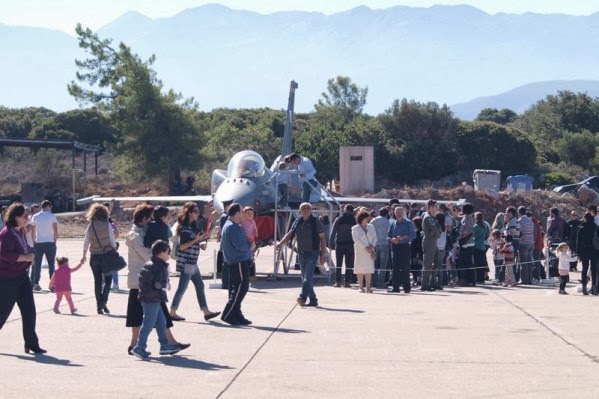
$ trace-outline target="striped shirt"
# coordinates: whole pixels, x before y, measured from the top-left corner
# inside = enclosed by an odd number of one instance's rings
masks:
[[[179,235],[179,245],[177,246],[176,263],[176,270],[182,273],[185,268],[185,265],[193,265],[197,264],[199,256],[200,248],[200,242],[196,242],[188,248],[184,250],[181,249],[181,245],[194,240],[199,232],[195,231],[191,226],[187,225],[188,226],[183,226]]]

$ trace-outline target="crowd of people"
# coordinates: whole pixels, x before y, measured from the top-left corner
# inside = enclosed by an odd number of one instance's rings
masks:
[[[564,280],[569,279],[564,264],[568,264],[567,271],[577,270],[578,261],[582,262],[581,287],[583,295],[599,295],[598,267],[599,253],[598,217],[596,206],[589,206],[581,221],[576,211],[571,212],[569,220],[564,219],[557,208],[552,208],[545,227],[526,207],[509,207],[495,215],[492,224],[486,221],[482,212],[476,212],[472,204],[440,204],[429,199],[424,206],[414,203],[401,205],[399,200],[391,200],[389,205],[381,208],[377,211],[361,207],[356,210],[349,203],[344,206],[341,215],[333,221],[328,241],[330,249],[336,252],[334,271],[335,280],[334,287],[351,287],[359,277],[358,292],[371,292],[368,285],[364,288],[362,278],[371,281],[372,287],[389,288],[390,293],[409,292],[416,286],[422,291],[442,290],[446,286],[466,286],[473,287],[486,281],[506,287],[537,284],[549,277],[560,277],[563,284],[559,294],[567,294]],[[486,255],[492,253],[494,272],[493,279]],[[548,256],[550,276],[546,275],[544,260]],[[342,276],[343,265],[346,271]]]
[[[315,216],[310,202],[303,202],[299,207],[300,215],[275,247],[276,252],[294,239],[303,283],[297,301],[300,306],[319,306],[314,287],[314,273],[317,266],[329,262],[328,248],[335,251],[334,288],[357,286],[359,293],[372,293],[374,288],[387,288],[389,293],[441,290],[445,287],[464,286],[472,287],[490,280],[494,284],[510,287],[540,283],[543,278],[560,277],[559,294],[565,294],[570,271],[582,262],[581,283],[583,295],[599,295],[598,266],[599,254],[598,217],[596,206],[588,207],[581,221],[575,210],[566,221],[554,207],[544,227],[525,207],[508,207],[490,223],[470,204],[440,204],[430,199],[424,204],[400,204],[400,200],[391,200],[389,205],[376,210],[346,204],[339,216],[330,222],[327,216]],[[217,213],[211,212],[207,220],[196,203],[188,202],[178,210],[176,223],[170,227],[169,209],[143,204],[136,207],[131,228],[124,236],[128,248],[127,283],[129,290],[126,324],[132,331],[127,353],[146,360],[150,355],[146,350],[149,333],[155,328],[159,338],[161,355],[173,354],[190,346],[177,340],[172,333],[173,321],[186,320],[177,311],[190,281],[194,284],[197,301],[206,322],[220,315],[223,322],[233,325],[248,325],[252,323],[242,312],[242,302],[248,291],[258,233],[252,208],[227,201],[221,217],[218,238],[223,265],[222,272],[223,287],[229,291],[228,300],[222,312],[213,311],[208,307],[198,260],[200,251],[205,249]],[[88,210],[82,257],[77,266],[71,267],[67,258],[56,255],[58,225],[50,202],[44,201],[40,206],[34,205],[28,209],[18,202],[7,207],[3,220],[5,225],[0,233],[0,329],[16,304],[21,310],[26,353],[43,353],[35,330],[36,312],[33,292],[40,289],[42,256],[47,258],[49,274],[49,288],[57,294],[53,312],[58,313],[62,297],[66,299],[72,314],[77,312],[71,298],[71,276],[89,260],[98,314],[107,314],[110,289],[114,287],[113,274],[104,272],[106,248],[118,249],[116,224],[111,220],[108,204],[95,204]],[[180,278],[169,309],[167,291],[171,289],[168,260],[173,258]],[[556,275],[547,276],[541,260],[551,256]],[[486,256],[491,251],[494,270],[493,280]]]

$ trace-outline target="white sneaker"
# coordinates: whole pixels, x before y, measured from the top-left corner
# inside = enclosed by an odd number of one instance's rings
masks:
[[[118,285],[114,284],[113,284],[111,288],[111,291],[118,291],[120,290]]]

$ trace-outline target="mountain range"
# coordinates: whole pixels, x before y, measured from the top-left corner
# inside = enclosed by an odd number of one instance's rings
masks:
[[[349,76],[358,85],[369,89],[365,112],[373,115],[384,112],[394,100],[404,98],[450,104],[459,118],[470,119],[478,114],[480,104],[494,104],[488,99],[478,99],[490,94],[507,92],[497,104],[520,112],[558,87],[576,87],[593,95],[599,82],[599,53],[594,51],[599,45],[599,13],[586,16],[551,14],[489,14],[469,6],[433,6],[429,8],[394,7],[376,11],[362,6],[345,12],[329,15],[306,12],[280,12],[266,15],[253,12],[235,10],[219,5],[208,5],[183,11],[170,18],[151,19],[135,12],[129,12],[98,30],[100,37],[124,42],[144,58],[156,54],[155,69],[167,88],[172,88],[188,97],[194,96],[204,111],[219,107],[238,108],[283,108],[286,104],[288,83],[293,78],[300,84],[296,97],[296,111],[310,112],[325,90],[328,79],[341,75]],[[87,58],[78,47],[76,38],[61,32],[38,28],[16,27],[0,24],[0,82],[0,105],[12,107],[41,106],[60,111],[76,107],[74,100],[67,95],[66,86],[76,75],[74,60]],[[529,100],[521,91],[508,92],[519,86],[532,96]]]

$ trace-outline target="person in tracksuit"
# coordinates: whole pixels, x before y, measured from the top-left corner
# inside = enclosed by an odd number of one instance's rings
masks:
[[[439,266],[437,263],[437,240],[441,234],[441,228],[435,217],[437,210],[437,202],[431,199],[427,200],[427,211],[424,215],[422,223],[423,233],[422,247],[423,249],[423,267],[421,291],[435,291],[434,287],[438,286],[436,281],[437,269]]]
[[[333,222],[329,242],[330,248],[335,250],[336,256],[335,278],[336,280],[335,287],[340,287],[342,282],[341,279],[341,273],[344,257],[345,259],[345,287],[349,289],[351,281],[354,277],[353,273],[355,252],[353,239],[351,233],[352,227],[357,224],[354,214],[354,207],[350,204],[346,204],[343,209],[344,213]]]
[[[232,203],[228,210],[228,219],[222,228],[221,249],[223,253],[224,261],[229,271],[229,281],[228,288],[229,298],[221,318],[225,322],[232,325],[248,325],[252,322],[245,318],[241,310],[241,305],[243,300],[249,289],[249,272],[252,256],[251,251],[255,250],[255,243],[250,244],[247,240],[244,232],[240,225],[243,215],[240,204]]]

